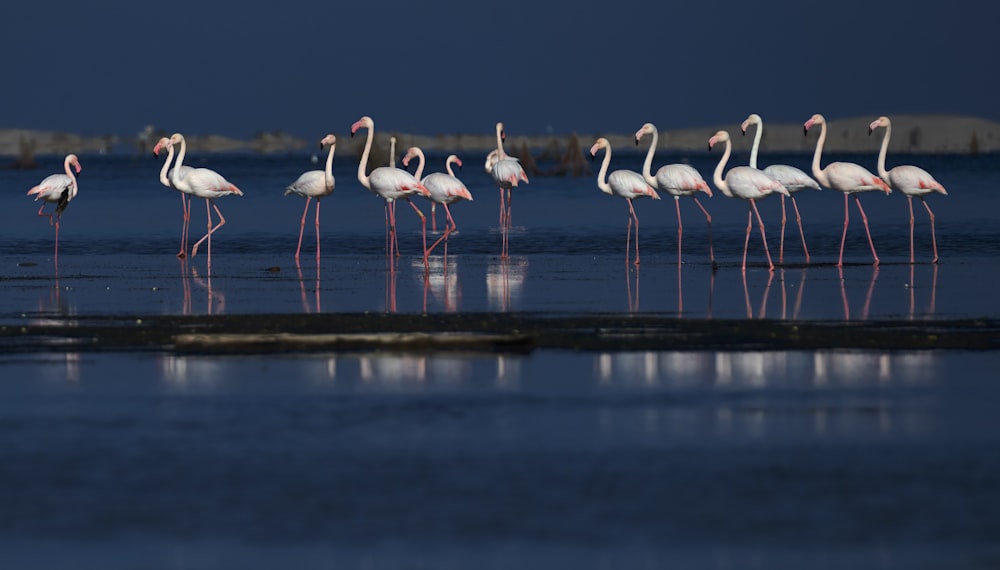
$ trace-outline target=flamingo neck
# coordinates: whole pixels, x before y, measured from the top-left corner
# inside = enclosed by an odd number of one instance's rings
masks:
[[[761,120],[761,122],[756,123],[756,128],[752,147],[750,155],[749,166],[755,169],[757,168],[757,161],[759,146],[762,136],[763,125]]]
[[[446,161],[446,171],[450,176],[455,177],[453,170],[451,165],[457,161],[457,157],[454,155],[450,155]]]
[[[503,148],[503,142],[501,134],[501,129],[498,128],[496,132],[497,144],[497,148],[498,152],[497,161],[503,160],[507,156]]]
[[[180,149],[178,152],[170,179],[171,182],[174,187],[180,189],[180,186],[182,178],[180,172],[186,153],[186,141],[182,135],[180,138]],[[172,147],[168,150],[168,158],[173,150]]]
[[[414,178],[419,181],[421,179],[425,164],[425,158],[424,154],[421,149],[417,148],[416,155],[418,159],[418,163],[417,168],[414,174]]]
[[[829,187],[829,179],[824,170],[820,168],[821,156],[827,133],[826,121],[820,123],[821,131],[816,146],[812,163],[812,173],[819,183],[823,186]]]
[[[891,123],[885,126],[885,132],[882,141],[878,158],[877,169],[879,175],[887,184],[889,180],[889,176],[885,166],[887,150],[891,135]]]
[[[332,172],[332,168],[335,149],[335,144],[331,144],[329,150],[325,166],[325,172],[324,170],[326,188],[331,191],[334,186],[334,178]]]
[[[652,130],[652,139],[644,162],[642,174],[647,184],[655,188],[657,185],[655,177],[651,173],[652,161],[658,141],[658,132],[655,126]]]
[[[606,180],[606,175],[611,158],[611,150],[610,146],[605,146],[605,155],[599,172],[597,178],[597,184],[600,190],[608,195],[612,195],[613,193],[610,186]]]
[[[357,177],[360,183],[367,189],[371,190],[371,186],[369,177],[366,173],[366,169],[368,162],[372,144],[373,137],[374,125],[372,124],[368,129],[367,140],[358,166]]]
[[[169,187],[173,186],[167,175],[171,163],[175,153],[172,145],[167,144],[167,156],[160,173],[160,180],[163,185]]]
[[[70,160],[68,156],[64,160],[64,169],[67,175],[71,178],[70,193],[69,200],[76,196],[77,189],[77,181],[70,164]]]
[[[389,152],[390,156],[389,159],[389,166],[394,168],[396,165],[396,160],[395,156],[396,150],[396,137],[390,137],[390,148]]]
[[[732,148],[731,141],[727,139],[725,142],[725,150],[717,166],[714,171],[713,177],[713,181],[717,188],[723,192],[728,197],[734,197],[722,175],[726,165],[730,157]]]

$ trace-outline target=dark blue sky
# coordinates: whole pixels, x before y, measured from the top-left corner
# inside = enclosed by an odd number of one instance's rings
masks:
[[[22,1],[5,7],[0,28],[4,56],[0,127],[63,130],[82,133],[132,135],[148,123],[172,131],[245,137],[263,130],[280,130],[306,137],[345,132],[360,115],[372,115],[379,130],[484,133],[502,119],[512,135],[554,132],[632,132],[648,120],[665,129],[739,123],[752,111],[770,122],[802,122],[817,111],[830,118],[911,113],[964,114],[1000,120],[997,10],[992,4],[967,0],[902,2],[873,0],[740,2],[623,0],[576,2],[524,0],[444,2],[246,0],[242,2],[113,0],[104,2]]]

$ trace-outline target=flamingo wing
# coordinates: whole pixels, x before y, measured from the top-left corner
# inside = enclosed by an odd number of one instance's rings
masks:
[[[659,199],[659,195],[655,191],[645,180],[639,173],[627,170],[615,170],[608,177],[608,183],[615,195],[628,199],[632,199],[645,196],[655,199]]]
[[[699,191],[705,191],[710,197],[712,193],[707,183],[696,169],[689,165],[683,164],[671,164],[661,167],[656,174],[657,188],[675,196],[691,195]]]
[[[888,182],[890,186],[908,195],[923,195],[935,191],[947,195],[947,192],[943,186],[933,178],[931,174],[921,168],[910,165],[903,165],[893,168],[888,172],[889,178]]]
[[[64,199],[68,202],[75,194],[75,184],[72,178],[64,174],[53,174],[45,178],[39,184],[28,191],[27,195],[35,195],[35,201],[41,199],[48,202],[56,202]],[[65,199],[64,194],[67,196]]]
[[[451,204],[461,199],[473,200],[471,194],[463,183],[455,177],[442,173],[433,173],[423,178],[422,183],[428,190],[430,194],[429,198],[434,202]]]
[[[776,164],[766,167],[763,171],[765,174],[781,183],[790,192],[795,192],[806,188],[819,190],[820,186],[817,181],[800,169],[789,165]]]
[[[333,187],[327,188],[326,183],[326,172],[319,170],[312,170],[304,173],[292,184],[286,188],[285,195],[294,194],[308,198],[318,198],[329,195],[333,191]]]
[[[772,193],[777,193],[788,195],[787,189],[780,183],[757,169],[746,166],[739,166],[731,169],[727,172],[725,180],[733,194],[744,199],[758,199]]]
[[[373,170],[369,176],[372,189],[388,201],[407,197],[414,194],[429,195],[427,188],[417,180],[410,172],[394,167],[380,167]]]
[[[232,194],[243,195],[242,191],[223,177],[222,175],[210,169],[204,168],[197,168],[190,171],[183,179],[184,184],[190,188],[192,193],[200,197],[209,198],[216,198]]]
[[[889,191],[889,186],[877,176],[858,164],[846,162],[835,162],[828,165],[825,170],[830,182],[831,188],[846,192],[857,192],[875,190]]]
[[[497,161],[494,165],[491,173],[498,186],[509,188],[518,186],[519,181],[529,182],[526,174],[520,164],[519,160],[509,157]]]

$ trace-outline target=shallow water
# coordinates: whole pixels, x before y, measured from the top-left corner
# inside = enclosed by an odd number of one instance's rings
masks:
[[[358,352],[285,356],[231,356],[84,352],[51,345],[42,352],[3,352],[0,368],[0,566],[17,568],[516,567],[898,568],[995,567],[1000,561],[1000,470],[995,415],[997,355],[992,351],[686,351],[594,353],[541,350],[528,354]],[[292,260],[304,201],[281,193],[310,164],[307,157],[205,157],[247,194],[217,201],[228,223],[214,235],[211,276],[203,252],[189,262],[176,260],[181,220],[178,194],[158,185],[154,158],[84,157],[80,194],[63,216],[58,269],[52,257],[53,232],[23,192],[60,164],[53,158],[42,172],[0,171],[0,318],[6,326],[77,315],[447,312],[635,313],[690,318],[753,318],[821,320],[998,318],[1000,309],[993,293],[1000,241],[995,222],[998,157],[907,157],[934,173],[951,194],[928,198],[936,214],[941,264],[931,266],[929,228],[923,209],[917,210],[917,265],[909,265],[906,200],[896,195],[862,195],[882,264],[875,270],[853,203],[844,270],[834,267],[842,227],[843,197],[828,191],[799,196],[813,264],[805,266],[793,216],[786,231],[785,264],[768,273],[756,229],[750,240],[750,269],[740,272],[747,205],[718,195],[701,200],[712,214],[717,271],[710,266],[704,217],[684,200],[684,263],[678,268],[676,211],[670,200],[635,202],[641,226],[641,270],[625,265],[625,203],[599,193],[593,178],[536,178],[514,196],[510,261],[499,261],[498,193],[473,156],[461,176],[477,199],[452,209],[460,230],[424,276],[416,217],[405,206],[399,210],[401,258],[391,266],[384,256],[383,203],[356,183],[354,156],[336,159],[337,191],[322,207],[322,264],[316,266],[310,210],[300,267]],[[760,204],[776,263],[780,203],[771,199]],[[707,177],[717,156],[659,157],[657,163],[687,158]],[[192,242],[204,227],[204,203],[194,203]],[[616,156],[613,167],[638,168],[638,155]],[[806,168],[809,158],[795,155],[772,159]]]

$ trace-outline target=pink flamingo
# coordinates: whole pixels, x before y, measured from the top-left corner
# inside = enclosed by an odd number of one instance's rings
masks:
[[[869,125],[869,135],[878,127],[884,127],[885,131],[878,159],[877,169],[881,179],[892,187],[902,192],[907,198],[909,207],[910,237],[910,263],[914,264],[914,219],[912,201],[913,196],[919,197],[928,213],[932,232],[933,256],[932,263],[938,263],[938,256],[934,226],[935,218],[931,209],[925,200],[924,196],[935,191],[947,196],[947,190],[926,171],[918,167],[910,165],[899,165],[888,171],[885,167],[885,162],[887,149],[891,135],[891,123],[888,117],[881,116]]]
[[[43,179],[40,183],[29,190],[26,195],[35,195],[35,201],[44,200],[36,215],[49,218],[50,225],[55,225],[55,248],[54,261],[58,266],[58,253],[60,218],[62,213],[78,192],[78,184],[71,167],[75,168],[76,174],[80,173],[82,169],[78,157],[74,154],[68,154],[64,160],[64,168],[65,174],[52,174]],[[47,203],[56,203],[55,214],[43,214],[43,209]]]
[[[174,133],[169,140],[170,145],[180,145],[175,165],[170,174],[170,180],[174,188],[206,200],[207,224],[207,234],[197,241],[192,248],[191,257],[195,257],[200,244],[207,239],[208,258],[207,265],[209,276],[211,272],[211,235],[226,223],[217,205],[214,204],[214,199],[231,195],[243,196],[243,192],[237,187],[228,181],[221,175],[213,170],[205,168],[194,168],[182,175],[183,163],[186,153],[186,141],[182,133]],[[219,223],[213,227],[211,212],[213,207],[219,218]]]
[[[366,128],[368,132],[366,144],[360,160],[357,176],[363,186],[379,195],[385,200],[390,236],[390,241],[388,254],[392,257],[396,234],[396,225],[394,204],[396,200],[403,199],[407,201],[421,219],[423,239],[423,257],[426,271],[429,267],[427,259],[426,234],[426,216],[408,199],[415,194],[429,196],[429,190],[411,174],[405,170],[393,167],[378,167],[372,170],[370,175],[365,173],[371,149],[374,130],[374,122],[370,117],[364,116],[352,125],[352,137],[360,128]],[[399,255],[397,250],[394,255]]]
[[[427,251],[428,254],[444,240],[447,245],[447,237],[458,229],[450,213],[449,205],[463,199],[473,201],[472,196],[466,186],[455,176],[451,166],[452,162],[462,167],[462,162],[455,154],[447,156],[446,163],[447,173],[432,173],[423,178],[421,182],[428,190],[432,206],[436,204],[442,204],[446,213],[446,225],[443,235],[436,240]],[[425,163],[425,155],[419,147],[410,147],[402,161],[405,168],[413,158],[418,158],[418,165],[413,177],[420,179]]]
[[[315,220],[316,240],[316,261],[318,266],[320,259],[320,209],[321,199],[332,194],[335,186],[335,181],[332,171],[332,167],[336,144],[336,136],[328,133],[320,142],[320,149],[329,147],[325,170],[313,170],[305,172],[292,184],[286,188],[285,195],[294,194],[307,198],[300,225],[300,233],[295,258],[297,264],[299,260],[306,218],[311,199],[316,198]]]
[[[597,179],[598,188],[607,195],[618,196],[625,199],[628,205],[629,218],[628,219],[626,253],[626,264],[629,259],[629,241],[631,238],[633,221],[635,226],[635,258],[634,263],[637,267],[640,263],[638,229],[639,231],[639,223],[631,200],[642,197],[649,197],[655,200],[659,200],[660,196],[644,178],[637,172],[626,170],[616,170],[607,175],[612,153],[610,142],[602,137],[597,139],[589,151],[593,158],[601,148],[605,150],[605,155]]]
[[[878,265],[879,261],[871,236],[866,215],[861,205],[858,193],[876,190],[882,190],[888,195],[891,191],[890,187],[882,180],[860,165],[847,162],[834,162],[829,164],[824,168],[820,168],[821,156],[827,133],[826,119],[820,114],[815,114],[804,123],[804,131],[807,135],[809,128],[818,123],[821,127],[821,132],[817,142],[812,164],[812,171],[813,175],[821,185],[844,193],[845,201],[845,215],[840,254],[836,267],[842,267],[844,247],[849,220],[849,196],[853,194],[860,212],[874,260],[874,265]]]
[[[170,175],[172,171],[170,167],[174,157],[174,150],[167,137],[162,137],[153,148],[154,156],[157,156],[162,148],[167,148],[167,157],[161,170],[159,178],[162,184],[169,188],[175,188],[170,180]],[[180,250],[177,254],[178,258],[182,259],[186,257],[186,252],[188,240],[188,232],[190,216],[190,196],[183,192],[180,192],[182,200],[182,210],[183,214],[182,223],[182,233]],[[188,166],[181,166],[180,176],[183,177],[193,169]]]
[[[713,180],[717,188],[727,196],[749,200],[748,218],[742,268],[745,274],[747,250],[752,224],[752,216],[750,210],[756,215],[769,266],[769,271],[774,272],[774,266],[769,253],[762,220],[756,205],[756,201],[775,192],[784,195],[788,195],[788,190],[779,182],[769,177],[759,170],[745,166],[739,166],[731,168],[723,179],[722,173],[731,154],[732,143],[727,131],[719,131],[709,139],[709,147],[710,151],[719,142],[725,142],[725,151],[714,172]]]
[[[500,191],[500,223],[502,235],[502,247],[501,258],[508,258],[509,229],[511,225],[511,189],[518,186],[520,180],[528,184],[528,179],[518,159],[508,156],[503,149],[503,141],[506,137],[503,122],[496,122],[497,155],[489,170]],[[504,203],[504,190],[506,190],[506,207]],[[487,165],[491,162],[488,156]]]
[[[773,164],[763,169],[764,173],[781,183],[789,191],[791,200],[795,213],[803,246],[806,263],[810,262],[810,257],[807,247],[800,214],[793,194],[805,188],[820,190],[820,185],[811,177],[803,171],[790,165]],[[757,114],[752,114],[740,125],[744,137],[750,125],[756,125],[756,129],[749,164],[750,168],[757,168],[757,157],[763,129],[762,118]],[[785,198],[782,194],[781,199],[781,207],[782,211],[779,247],[779,262],[783,262],[783,245],[786,221]]]
[[[650,133],[652,137],[643,168],[643,177],[648,184],[674,197],[678,221],[678,265],[681,261],[682,225],[679,198],[689,196],[693,198],[696,204],[707,218],[710,258],[713,268],[715,264],[711,230],[711,216],[698,200],[697,192],[701,191],[712,197],[712,191],[707,183],[696,169],[686,164],[668,164],[657,170],[655,177],[651,173],[651,166],[653,157],[658,141],[658,130],[652,123],[646,123],[635,133],[635,139],[637,146],[642,137]]]

